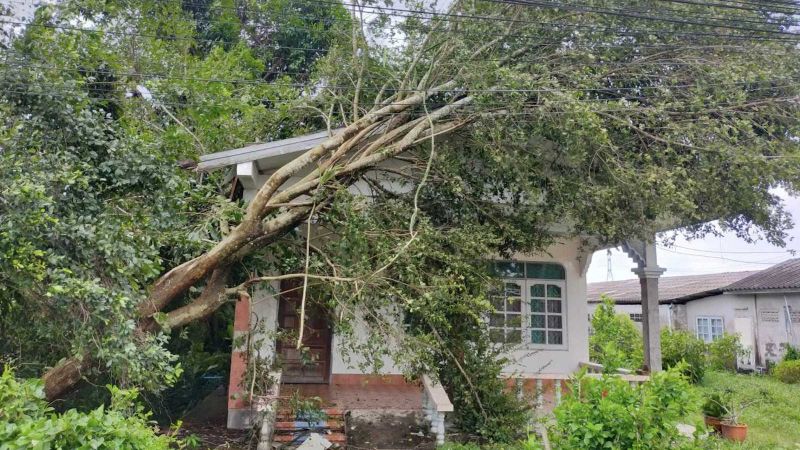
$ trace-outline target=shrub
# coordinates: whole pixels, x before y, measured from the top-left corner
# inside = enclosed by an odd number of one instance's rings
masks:
[[[728,403],[728,399],[723,397],[720,393],[711,393],[702,406],[702,411],[705,416],[717,418],[721,418],[725,416],[727,412],[725,405]]]
[[[72,409],[60,414],[48,406],[44,399],[43,387],[38,379],[18,380],[14,378],[12,370],[6,367],[0,378],[0,447],[9,450],[36,448],[47,448],[140,449],[157,450],[184,447],[184,443],[170,435],[159,435],[148,421],[149,415],[144,413],[141,407],[135,404],[137,393],[110,387],[112,398],[110,408],[100,407],[85,413]]]
[[[773,376],[782,382],[790,384],[800,383],[800,360],[785,360],[775,365],[772,371]]]
[[[787,345],[786,350],[783,356],[782,361],[791,361],[800,360],[800,349],[791,345]]]
[[[709,367],[715,370],[721,370],[735,372],[737,365],[737,358],[745,354],[746,350],[741,344],[737,334],[725,334],[708,345],[708,363]]]
[[[665,368],[678,367],[683,361],[685,364],[682,370],[692,383],[697,383],[701,381],[705,373],[707,361],[706,360],[706,344],[695,336],[690,332],[681,330],[670,330],[665,328],[661,330],[662,361]]]
[[[485,339],[478,339],[470,345],[465,345],[455,350],[459,356],[461,368],[455,364],[445,364],[439,367],[439,376],[455,407],[453,419],[458,429],[478,437],[485,442],[512,443],[524,437],[530,417],[530,407],[506,387],[505,378],[501,376],[504,367],[510,362],[502,353],[508,348],[494,346]],[[464,372],[469,374],[467,379]]]
[[[640,368],[643,363],[643,343],[641,334],[633,321],[626,314],[619,314],[615,312],[613,300],[603,295],[602,303],[598,305],[591,322],[593,333],[590,337],[590,359],[605,366],[607,371],[612,371],[621,367],[632,369]]]
[[[686,441],[679,433],[676,427],[677,422],[685,417],[695,403],[687,380],[680,367],[655,374],[650,381],[634,387],[619,377],[607,375],[598,379],[578,376],[571,386],[571,391],[554,411],[556,418],[552,435],[556,448],[575,449],[653,449],[653,442],[659,442],[659,448],[673,448]]]

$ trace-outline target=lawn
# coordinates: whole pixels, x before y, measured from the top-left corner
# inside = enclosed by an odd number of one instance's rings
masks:
[[[748,400],[758,396],[762,390],[768,393],[769,400],[756,404],[744,410],[742,421],[749,425],[748,440],[743,444],[721,443],[719,449],[761,449],[780,450],[785,449],[800,450],[800,385],[788,385],[766,376],[740,375],[716,372],[708,372],[699,388],[701,395],[730,388],[735,398]]]

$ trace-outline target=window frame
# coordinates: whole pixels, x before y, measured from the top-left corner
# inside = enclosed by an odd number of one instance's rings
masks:
[[[496,278],[502,285],[503,295],[505,296],[507,282],[521,286],[520,306],[521,320],[521,343],[511,343],[505,342],[508,330],[517,330],[516,326],[509,328],[505,319],[502,327],[492,326],[490,320],[486,318],[490,333],[494,330],[503,330],[504,342],[492,342],[498,345],[507,345],[526,350],[540,350],[569,351],[568,328],[568,305],[566,269],[563,265],[556,262],[544,261],[492,261],[496,264],[500,263],[521,269],[521,276],[515,275],[511,277],[501,275]],[[545,341],[549,338],[549,331],[561,331],[561,344],[532,343],[533,328],[533,317],[534,313],[532,305],[534,299],[544,299],[545,311],[540,312],[544,317],[544,327],[536,327],[536,330],[542,330],[545,334]],[[527,264],[555,265],[559,267],[563,278],[527,278],[528,271]],[[548,285],[558,286],[561,291],[560,301],[561,311],[557,313],[548,312]],[[531,292],[532,286],[543,283],[545,292],[543,297],[534,297]],[[552,316],[559,316],[561,320],[561,329],[551,328],[548,318]],[[490,314],[502,313],[506,318],[507,308],[502,311]]]
[[[525,285],[524,280],[516,279],[504,279],[502,282],[502,289],[503,309],[502,311],[495,309],[489,316],[488,326],[491,340],[493,331],[502,331],[503,337],[503,342],[497,342],[492,340],[493,343],[505,345],[519,345],[524,343],[525,326],[524,315],[524,297]],[[509,311],[507,305],[507,284],[513,284],[518,285],[520,290],[519,295],[520,306],[519,311]],[[519,330],[520,336],[520,343],[510,343],[506,341],[508,334]],[[520,323],[519,327],[511,326],[508,325],[508,315],[514,316],[518,316]],[[503,315],[503,322],[502,326],[492,325],[491,318],[496,315]]]
[[[724,318],[720,316],[701,315],[703,316],[697,316],[695,322],[695,333],[696,337],[706,343],[711,343],[723,336],[725,332],[724,322]],[[706,339],[705,334],[701,335],[701,320],[706,322],[708,340]],[[714,321],[719,321],[721,331],[720,334],[715,337],[714,330]]]
[[[553,350],[568,350],[568,329],[567,325],[568,317],[566,286],[566,280],[546,279],[525,279],[526,289],[522,304],[523,310],[523,324],[524,328],[523,337],[525,347],[530,349]],[[545,328],[536,327],[536,330],[544,330],[547,338],[547,333],[554,330],[559,330],[562,334],[562,344],[532,343],[532,334],[533,330],[532,317],[535,313],[532,309],[532,300],[534,299],[530,292],[532,286],[537,284],[545,284],[545,297],[536,297],[545,299],[545,311],[540,314],[545,316]],[[547,304],[550,299],[547,295],[547,284],[560,286],[561,291],[561,295],[559,299],[561,303],[561,312],[556,314],[547,311]],[[561,316],[561,329],[549,328],[548,318],[552,316]]]

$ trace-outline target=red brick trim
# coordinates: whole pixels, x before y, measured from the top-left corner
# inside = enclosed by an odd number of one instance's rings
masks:
[[[419,383],[407,381],[403,375],[395,374],[380,375],[372,374],[331,374],[331,384],[348,385],[362,385],[366,384],[375,385],[392,385],[394,386],[410,384],[415,385]]]
[[[250,306],[251,308],[250,296],[246,293],[241,293],[235,305],[233,331],[233,346],[231,356],[231,360],[228,390],[228,427],[230,428],[234,425],[231,421],[232,417],[242,415],[237,413],[242,410],[249,409],[249,402],[246,396],[246,391],[241,387],[247,368],[247,346],[238,341],[246,340],[247,334],[250,330]]]

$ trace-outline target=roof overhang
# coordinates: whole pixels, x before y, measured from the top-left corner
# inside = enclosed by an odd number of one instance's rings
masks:
[[[327,130],[310,134],[271,142],[254,144],[243,147],[201,156],[197,169],[201,171],[209,171],[239,164],[253,162],[259,171],[264,172],[276,169],[296,158],[303,153],[320,144],[330,137]]]

